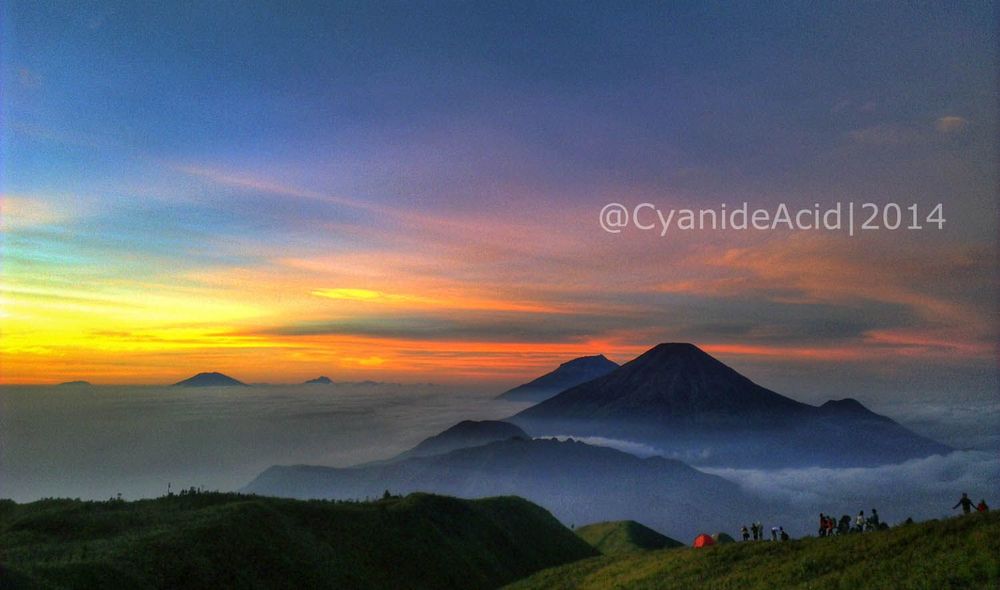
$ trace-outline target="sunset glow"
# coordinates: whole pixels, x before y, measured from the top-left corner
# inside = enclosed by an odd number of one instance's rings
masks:
[[[618,15],[602,15],[600,31],[584,20],[552,37],[543,19],[523,32],[525,50],[493,45],[493,27],[522,26],[501,10],[472,18],[459,35],[443,13],[439,28],[417,31],[330,8],[299,14],[264,11],[223,23],[211,14],[186,20],[171,9],[129,8],[27,22],[5,46],[0,259],[0,384],[44,384],[79,379],[102,383],[170,383],[198,371],[222,371],[248,382],[296,382],[322,374],[338,380],[514,384],[576,356],[603,353],[621,363],[662,341],[689,341],[757,375],[790,367],[853,379],[859,389],[885,387],[877,377],[890,369],[908,372],[928,390],[941,390],[958,367],[975,376],[956,387],[979,396],[997,382],[996,110],[987,16],[908,14],[912,26],[881,30],[857,46],[850,22],[882,22],[859,15],[731,14],[721,20],[691,8],[655,18],[677,24],[677,40],[639,30],[636,44],[613,36]],[[597,215],[606,202],[691,207],[787,201],[806,207],[839,199],[944,205],[948,223],[939,231],[862,234],[706,231],[664,237],[637,232],[603,233]],[[964,30],[968,44],[929,47],[920,34],[926,19],[945,30]],[[579,50],[595,34],[617,39],[597,53]],[[937,96],[927,77],[947,78],[954,100]],[[763,38],[751,40],[743,21],[768,21]],[[828,30],[827,46],[817,54],[810,29]],[[353,22],[330,37],[316,23]],[[779,47],[788,67],[775,69],[771,53]],[[372,36],[383,40],[379,51],[364,49]],[[809,95],[783,96],[790,83]],[[721,49],[712,41],[722,34],[733,41]]]

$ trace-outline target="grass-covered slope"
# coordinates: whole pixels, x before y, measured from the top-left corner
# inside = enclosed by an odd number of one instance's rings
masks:
[[[367,503],[342,503],[293,500],[223,494],[197,494],[131,502],[84,502],[72,500],[50,500],[18,505],[8,501],[0,503],[0,587],[141,588],[493,588],[549,567],[595,555],[595,551],[543,509],[520,498],[500,497],[472,501],[422,494]]]
[[[830,538],[814,538],[785,542],[738,543],[701,549],[676,549],[594,558],[543,571],[512,585],[510,589],[679,589],[702,588],[750,590],[783,588],[836,589],[901,589],[1000,588],[1000,513],[985,514],[903,526],[884,531]]]
[[[589,544],[605,555],[618,555],[659,549],[680,547],[684,544],[659,533],[633,520],[592,523],[577,529],[576,533]]]

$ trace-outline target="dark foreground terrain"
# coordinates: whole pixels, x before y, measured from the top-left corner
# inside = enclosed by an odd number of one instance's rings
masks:
[[[596,551],[543,509],[517,497],[498,497],[471,501],[423,494],[359,503],[290,500],[230,494],[202,493],[139,501],[84,502],[76,500],[46,500],[25,504],[0,501],[0,588],[494,588],[549,567],[596,555]]]
[[[116,501],[43,500],[24,505],[0,500],[0,588],[495,588],[508,584],[515,589],[772,588],[1000,588],[1000,514],[972,515],[940,521],[903,525],[879,532],[778,542],[735,543],[699,549],[683,547],[634,521],[598,523],[572,533],[542,508],[514,496],[467,500],[418,493],[368,502],[303,501],[233,494],[199,493],[132,502]]]

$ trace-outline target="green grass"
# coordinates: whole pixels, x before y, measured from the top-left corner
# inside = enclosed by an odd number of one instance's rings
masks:
[[[545,589],[641,589],[702,588],[744,590],[786,588],[833,589],[933,589],[1000,588],[1000,512],[986,515],[975,514],[946,520],[901,526],[889,530],[831,538],[813,538],[784,542],[739,543],[700,549],[674,549],[614,556],[601,556],[542,571],[509,586],[510,590]]]
[[[206,493],[131,502],[85,502],[77,500],[45,500],[22,505],[0,500],[0,587],[33,588],[494,588],[548,567],[595,555],[595,551],[542,508],[516,497],[500,497],[472,501],[422,494],[365,503],[305,501],[226,494]]]
[[[665,536],[635,521],[627,520],[595,523],[578,528],[575,532],[589,544],[605,555],[619,555],[659,549],[680,547],[684,544]]]

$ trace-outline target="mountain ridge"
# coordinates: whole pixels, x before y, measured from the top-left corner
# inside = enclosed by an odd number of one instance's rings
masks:
[[[494,420],[463,420],[435,435],[426,438],[409,450],[389,459],[364,464],[369,465],[397,461],[410,458],[442,454],[463,448],[468,448],[519,437],[526,439],[531,438],[525,431],[512,423]]]

